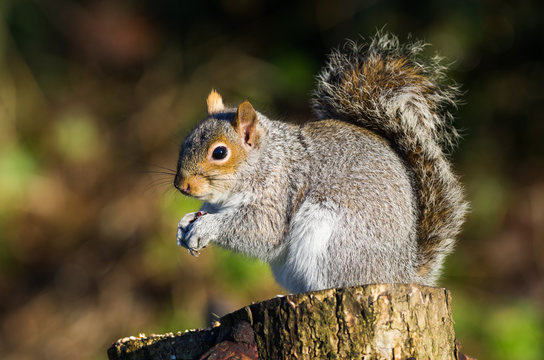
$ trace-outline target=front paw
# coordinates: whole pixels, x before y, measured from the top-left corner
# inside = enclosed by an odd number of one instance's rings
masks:
[[[190,213],[180,220],[178,227],[177,241],[179,246],[183,246],[194,256],[198,256],[200,250],[208,245],[210,239],[209,238],[204,230],[205,228],[202,216],[206,214],[199,212],[197,213]]]
[[[189,228],[184,237],[184,242],[187,248],[192,255],[197,256],[199,255],[199,251],[204,248],[208,245],[210,240],[207,235],[203,230],[203,223],[201,220],[197,220],[190,225]]]
[[[191,224],[200,217],[206,214],[206,212],[198,211],[196,212],[192,212],[187,214],[178,222],[177,233],[177,242],[178,246],[184,246],[183,242],[182,241],[184,237],[184,234],[188,231]]]

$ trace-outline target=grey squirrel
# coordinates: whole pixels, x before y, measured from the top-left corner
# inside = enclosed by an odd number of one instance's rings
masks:
[[[444,257],[451,252],[467,209],[461,184],[452,171],[446,153],[458,137],[449,108],[455,104],[459,92],[456,86],[447,84],[439,57],[424,58],[421,54],[424,44],[415,40],[400,46],[397,36],[378,33],[368,44],[349,41],[342,50],[333,51],[318,78],[312,101],[318,119],[299,125],[272,120],[255,110],[248,100],[234,108],[225,107],[219,94],[213,90],[207,98],[208,115],[185,139],[180,150],[174,186],[184,194],[203,200],[204,204],[199,212],[187,214],[178,224],[177,242],[194,254],[211,243],[269,262],[278,282],[292,293],[372,283],[415,283],[435,285]]]

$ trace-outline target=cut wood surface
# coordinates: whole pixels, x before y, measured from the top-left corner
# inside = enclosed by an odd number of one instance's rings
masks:
[[[399,285],[379,284],[358,287],[334,289],[283,296],[247,306],[223,317],[212,328],[167,334],[124,338],[114,343],[108,351],[109,360],[134,360],[147,359],[151,360],[206,359],[257,359],[273,359],[465,359],[457,350],[451,311],[451,297],[448,289],[415,285]]]

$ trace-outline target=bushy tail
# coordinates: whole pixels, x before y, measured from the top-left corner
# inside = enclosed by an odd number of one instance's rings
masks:
[[[444,68],[438,56],[428,59],[422,58],[421,53],[425,45],[421,42],[411,42],[400,46],[396,36],[378,33],[369,44],[347,43],[342,50],[333,51],[319,76],[313,100],[314,108],[320,118],[333,118],[358,124],[386,138],[407,162],[414,172],[419,212],[418,242],[420,255],[418,273],[425,279],[425,283],[432,284],[438,276],[443,259],[452,250],[456,236],[459,232],[468,206],[464,199],[462,187],[451,169],[445,152],[454,145],[458,134],[452,124],[453,118],[447,108],[454,106],[459,92],[457,86],[445,84]]]

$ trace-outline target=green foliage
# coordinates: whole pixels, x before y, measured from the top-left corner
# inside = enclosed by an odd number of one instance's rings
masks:
[[[460,292],[456,292],[453,305],[456,333],[463,346],[464,351],[478,358],[501,359],[524,359],[528,360],[541,359],[544,352],[544,313],[538,305],[522,299],[504,302],[500,301],[489,302],[470,294]]]
[[[26,148],[21,144],[16,143],[2,147],[0,153],[0,214],[8,212],[12,204],[22,201],[29,186],[39,167],[36,157]]]
[[[53,130],[54,131],[55,145],[61,156],[67,159],[75,162],[80,161],[84,161],[91,158],[97,154],[99,147],[98,131],[95,121],[90,114],[80,109],[68,109],[59,116]]]
[[[280,84],[282,92],[286,92],[281,96],[285,96],[290,94],[295,95],[303,94],[314,85],[314,78],[319,68],[314,59],[308,57],[308,55],[296,49],[287,49],[287,50],[280,52],[275,59],[272,59],[272,63],[277,66],[280,77]]]
[[[234,289],[238,289],[244,292],[257,288],[263,284],[263,280],[270,276],[270,270],[268,265],[260,261],[225,250],[219,249],[215,249],[214,256],[214,273],[220,277],[219,283],[224,283],[226,288]]]

